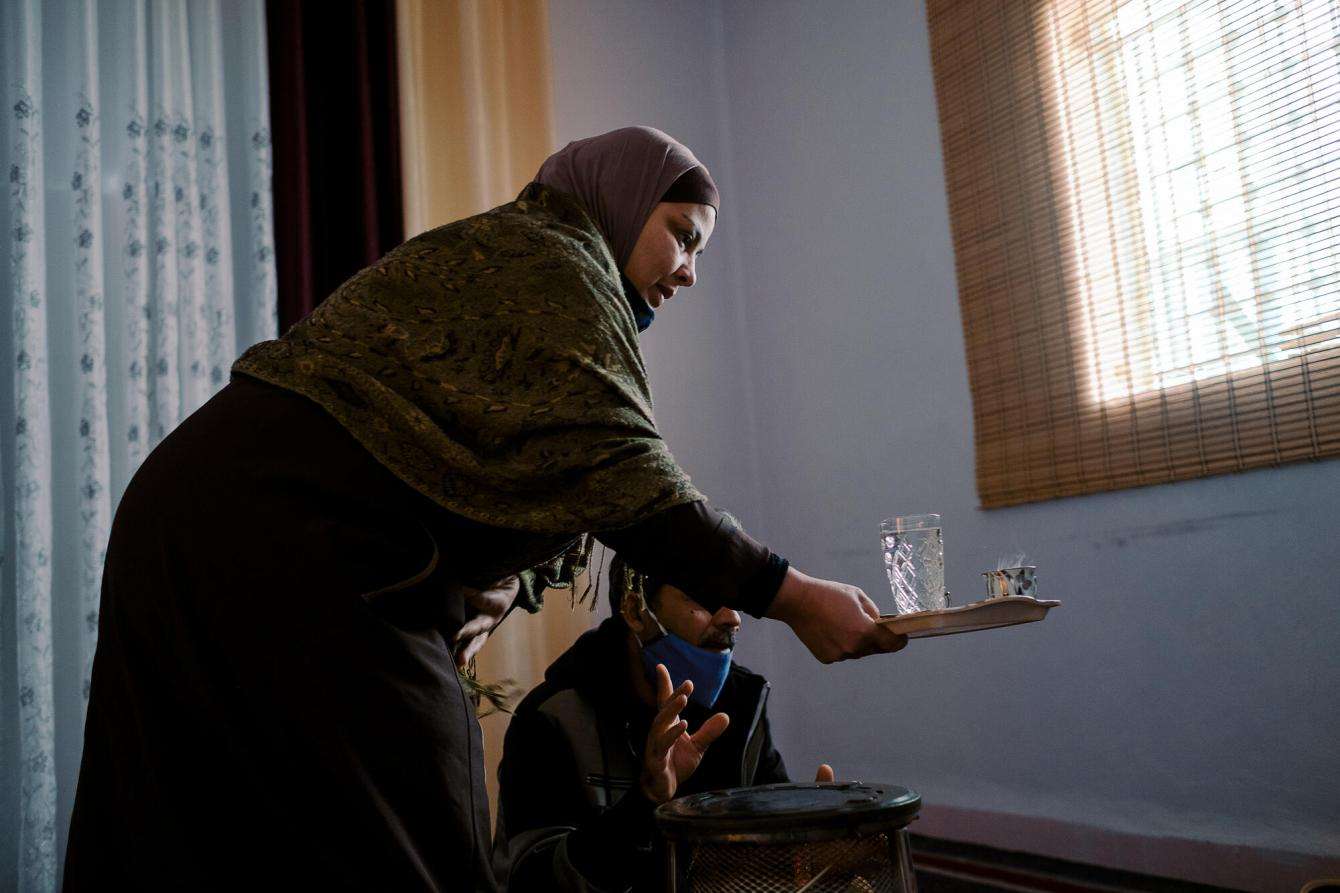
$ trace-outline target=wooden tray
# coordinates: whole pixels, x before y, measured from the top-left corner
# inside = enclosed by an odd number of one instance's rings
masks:
[[[1039,621],[1043,619],[1051,608],[1059,606],[1062,602],[1054,600],[1038,600],[1028,597],[1013,596],[991,599],[953,608],[899,615],[883,615],[878,623],[911,638],[941,636],[975,631]]]

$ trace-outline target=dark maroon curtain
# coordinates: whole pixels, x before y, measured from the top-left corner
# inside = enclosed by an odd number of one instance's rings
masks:
[[[271,109],[274,156],[273,181],[280,332],[302,318],[348,277],[403,241],[403,232],[394,3],[389,0],[267,0],[267,22]]]

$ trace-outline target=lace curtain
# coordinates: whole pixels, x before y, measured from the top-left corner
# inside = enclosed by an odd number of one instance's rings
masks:
[[[0,735],[0,889],[56,890],[82,742],[104,554],[115,503],[141,460],[176,424],[227,382],[230,363],[248,344],[276,335],[265,24],[262,0],[8,0],[0,6],[4,101],[0,116],[7,175],[0,285],[8,310],[0,319]]]

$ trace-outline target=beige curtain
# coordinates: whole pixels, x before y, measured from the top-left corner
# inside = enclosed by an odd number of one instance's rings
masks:
[[[547,2],[535,0],[398,0],[397,17],[403,151],[405,228],[407,237],[514,199],[553,147]]]
[[[397,0],[397,16],[404,183],[405,230],[407,237],[512,200],[553,149],[547,0]],[[479,677],[486,681],[512,679],[526,691],[540,680],[546,667],[594,620],[583,605],[571,610],[569,592],[547,592],[548,608],[535,616],[516,611],[484,648],[478,661]],[[496,771],[509,715],[495,714],[483,719],[489,793],[496,817]]]

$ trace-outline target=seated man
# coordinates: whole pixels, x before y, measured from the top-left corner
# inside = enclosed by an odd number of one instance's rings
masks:
[[[507,730],[499,773],[500,796],[493,857],[499,884],[516,893],[559,890],[606,891],[660,888],[664,870],[652,815],[656,806],[677,796],[718,789],[789,781],[782,759],[772,744],[765,708],[769,687],[766,679],[730,661],[741,615],[724,606],[713,615],[679,589],[639,575],[615,557],[609,573],[612,617],[582,636],[546,670],[545,679],[518,706]],[[824,765],[816,780],[832,781],[832,769]]]

